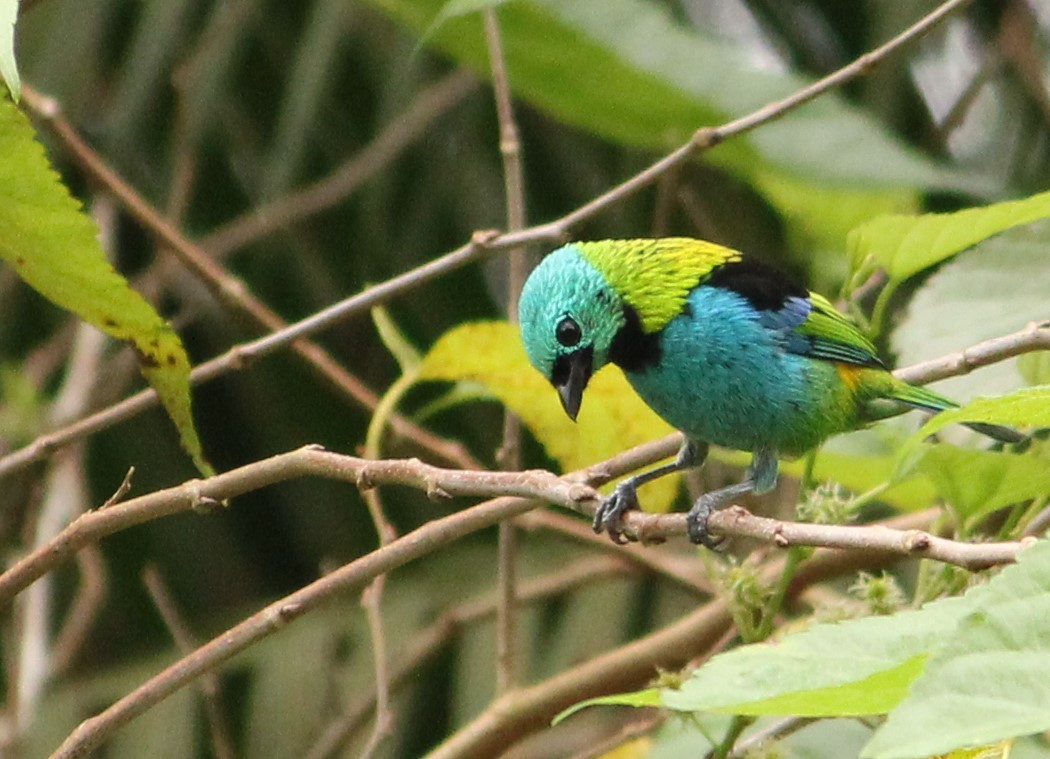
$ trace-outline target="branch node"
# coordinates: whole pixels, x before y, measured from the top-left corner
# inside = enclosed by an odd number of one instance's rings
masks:
[[[709,127],[703,127],[694,132],[690,141],[692,148],[701,151],[710,149],[722,142],[724,138],[721,132],[717,129]]]
[[[357,487],[362,493],[372,489],[376,486],[370,474],[368,466],[364,466],[357,472],[354,480]]]
[[[775,545],[780,548],[788,548],[791,544],[790,540],[783,534],[783,525],[777,525],[773,532],[772,540]]]
[[[601,497],[593,487],[580,483],[573,483],[568,490],[568,498],[574,503],[580,503],[599,500]]]
[[[426,494],[428,498],[433,501],[440,501],[449,499],[452,497],[450,493],[440,486],[435,480],[428,478],[426,481]]]
[[[931,536],[927,532],[916,530],[912,530],[905,533],[902,539],[905,548],[908,552],[915,553],[920,553],[929,550],[932,542]]]
[[[299,614],[302,604],[295,602],[289,602],[278,607],[273,616],[273,620],[276,626],[280,627],[295,619]]]
[[[486,230],[476,230],[471,236],[471,245],[480,248],[486,248],[500,237],[502,233],[499,229],[488,229]]]
[[[202,481],[198,479],[187,482],[185,486],[189,496],[191,510],[198,514],[207,514],[211,512],[218,506],[223,505],[224,502],[206,495],[201,492],[201,487]]]

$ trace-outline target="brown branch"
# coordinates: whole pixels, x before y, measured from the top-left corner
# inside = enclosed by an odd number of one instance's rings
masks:
[[[699,129],[687,143],[629,179],[559,219],[517,232],[478,232],[470,242],[451,252],[346,299],[271,335],[240,345],[196,368],[190,378],[195,382],[202,382],[241,368],[246,364],[338,322],[494,253],[532,243],[553,243],[565,240],[573,228],[636,192],[651,185],[667,172],[723,141],[743,134],[779,117],[867,71],[903,45],[921,36],[942,20],[973,0],[949,0],[911,27],[885,44],[792,95],[718,127]],[[25,467],[72,441],[105,428],[155,405],[158,397],[152,390],[147,390],[69,426],[38,439],[27,446],[0,459],[0,477]]]
[[[542,472],[462,472],[438,469],[415,460],[391,461],[368,461],[341,456],[308,447],[227,473],[131,501],[93,515],[126,526],[211,501],[233,497],[256,485],[264,474],[275,481],[306,473],[351,481],[364,488],[387,483],[409,485],[423,490],[435,498],[456,495],[488,495],[494,492],[511,492],[514,496],[498,498],[432,522],[352,562],[261,610],[157,675],[96,716],[83,722],[66,740],[53,757],[84,757],[112,732],[190,682],[304,614],[341,595],[356,590],[377,577],[464,536],[536,507],[536,499],[552,500],[568,507],[596,495],[590,487]],[[97,539],[100,529],[93,524],[62,544],[66,552],[86,534]]]
[[[224,501],[269,485],[305,476],[315,476],[346,481],[365,489],[379,485],[403,485],[423,490],[429,497],[439,499],[456,496],[496,497],[503,496],[537,499],[570,508],[580,501],[597,498],[596,492],[587,485],[541,471],[512,473],[440,469],[414,459],[372,461],[328,452],[316,446],[308,446],[235,469],[204,480],[194,480],[80,516],[48,543],[20,560],[0,577],[0,605],[5,604],[31,583],[71,556],[82,547],[114,533],[145,522],[187,511],[214,508]]]
[[[509,494],[430,523],[349,564],[260,611],[159,674],[74,731],[55,757],[83,756],[116,729],[183,686],[293,620],[337,596],[358,589],[371,580],[466,535],[528,511],[541,499],[572,509],[597,500],[597,493],[587,485],[540,471],[517,473],[443,470],[415,460],[370,461],[334,454],[310,446],[210,478],[138,498],[102,511],[84,515],[47,546],[19,562],[0,578],[0,599],[5,600],[81,546],[117,530],[155,518],[230,498],[267,483],[308,475],[342,479],[364,487],[395,483],[420,489],[432,496]],[[674,625],[561,675],[543,685],[509,693],[495,702],[469,734],[499,741],[510,718],[519,726],[549,717],[551,705],[577,701],[599,687],[614,688],[621,677],[637,681],[652,665],[652,650],[673,651],[671,661],[683,661],[719,638],[731,618],[725,606],[715,602]],[[939,538],[918,530],[899,530],[880,525],[857,527],[791,524],[752,516],[737,507],[712,516],[714,533],[764,539],[778,546],[806,544],[865,549],[852,552],[852,561],[885,561],[894,554],[934,558],[970,567],[1010,562],[1027,542],[971,545]],[[686,534],[685,515],[630,515],[630,523],[652,519],[665,533]],[[608,462],[604,471],[617,477],[632,457],[624,456]],[[790,590],[814,578],[800,571]],[[464,739],[452,738],[449,745],[455,746]]]
[[[950,377],[968,374],[973,370],[1030,352],[1050,349],[1050,321],[1031,322],[1023,329],[1011,334],[987,340],[969,347],[962,351],[894,371],[896,376],[910,383],[923,384]]]
[[[108,576],[101,552],[96,545],[86,545],[77,555],[80,580],[77,595],[52,646],[50,667],[52,678],[63,674],[72,667],[80,653],[105,600],[108,590]]]
[[[1035,539],[992,543],[968,543],[944,538],[919,530],[899,530],[876,525],[827,525],[785,521],[753,515],[741,507],[734,506],[712,514],[708,522],[711,532],[716,535],[751,538],[784,549],[794,546],[813,546],[932,559],[974,571],[1015,561],[1017,553]],[[643,541],[687,535],[686,514],[647,514],[640,512],[629,512],[625,519],[627,531]]]
[[[388,665],[385,636],[383,630],[381,603],[387,575],[383,574],[377,576],[363,592],[361,603],[365,610],[372,643],[375,672],[376,694],[375,722],[373,731],[360,756],[364,759],[374,756],[384,739],[393,734],[395,719],[390,704],[391,681]]]

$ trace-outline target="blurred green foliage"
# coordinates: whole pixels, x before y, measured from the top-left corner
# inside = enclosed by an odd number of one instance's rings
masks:
[[[440,0],[23,0],[15,46],[24,83],[51,97],[109,164],[289,322],[437,257],[505,219],[498,130],[477,16],[450,17],[422,39],[443,4]],[[581,225],[578,237],[690,234],[758,253],[832,295],[849,277],[846,231],[881,212],[955,209],[1044,191],[1050,171],[1048,16],[1038,3],[980,3],[853,84],[739,140],[731,141]],[[498,7],[523,145],[529,219],[539,222],[563,215],[634,174],[701,127],[737,117],[849,62],[930,11],[931,2],[722,0],[513,0]],[[146,563],[157,565],[198,637],[214,635],[274,598],[377,546],[374,528],[356,491],[337,483],[305,479],[265,489],[206,516],[187,514],[142,526],[100,544],[108,579],[105,600],[69,670],[57,674],[24,742],[24,757],[48,752],[80,720],[136,685],[176,654],[139,578]],[[300,756],[373,680],[363,612],[351,601],[305,619],[239,658],[223,674],[224,694],[239,756]],[[208,457],[220,471],[310,442],[351,453],[364,444],[370,413],[328,387],[286,351],[194,390],[195,414]],[[522,619],[521,667],[528,680],[550,675],[675,618],[698,603],[692,595],[663,580],[613,577],[534,604]],[[20,447],[47,425],[74,338],[72,321],[0,268],[0,454]],[[474,619],[440,644],[395,698],[396,734],[380,751],[385,756],[417,756],[482,710],[493,698],[493,625]],[[258,335],[224,309],[122,211],[105,217],[119,268],[174,322],[196,363]],[[444,611],[491,591],[496,565],[493,531],[392,575],[383,607],[392,660]],[[102,504],[134,465],[133,495],[195,477],[162,413],[154,410],[91,437],[84,453],[87,507]],[[419,287],[386,305],[406,340],[424,352],[456,324],[503,316],[505,266],[498,256]],[[183,692],[151,726],[141,723],[108,748],[107,756],[211,756],[199,706]],[[345,366],[381,395],[401,371],[364,313],[316,337]],[[924,272],[903,282],[886,308],[893,348],[910,352],[952,331],[968,340],[966,319],[907,314],[910,297],[938,284]],[[852,459],[850,486],[867,489],[891,476],[895,429],[835,440],[814,471],[824,477]],[[497,404],[467,404],[426,417],[427,428],[461,442],[484,463],[494,464],[503,415]],[[0,538],[10,554],[24,550],[39,507],[46,469],[39,465],[0,482]],[[534,578],[569,565],[586,551],[540,530],[527,536],[522,575]],[[115,345],[103,354],[91,407],[106,405],[138,387],[133,361]],[[382,493],[389,515],[402,533],[462,505],[431,503],[421,494],[400,489]],[[114,207],[42,124],[41,137],[69,187],[99,214]],[[300,191],[345,171],[358,172],[351,191],[335,191],[311,211]],[[1022,328],[1034,300],[997,287],[990,306]],[[918,509],[932,498],[931,483],[918,477],[898,485],[885,503]],[[76,571],[57,573],[52,628],[57,631],[78,588]],[[288,201],[300,212],[275,229],[251,233],[272,203]],[[408,394],[405,411],[431,408],[443,391],[423,386]],[[599,714],[571,742],[585,745],[609,726]],[[541,446],[527,440],[526,466],[553,466]],[[19,650],[9,615],[0,645],[9,662]],[[386,455],[420,455],[410,440],[386,440]],[[419,98],[443,81],[445,94],[418,113]],[[562,755],[571,738],[560,738],[534,756]],[[367,718],[354,733],[349,756],[368,738]],[[937,277],[970,265],[961,258],[943,265]],[[1041,271],[1016,274],[1037,289]],[[452,82],[464,66],[477,84]]]

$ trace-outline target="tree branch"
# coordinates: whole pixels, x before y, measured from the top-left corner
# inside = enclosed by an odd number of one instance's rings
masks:
[[[327,452],[316,446],[308,446],[232,470],[204,480],[192,480],[177,486],[126,501],[103,510],[84,513],[45,545],[20,560],[0,577],[0,605],[5,604],[35,580],[68,558],[85,545],[127,528],[163,517],[192,510],[211,510],[224,501],[272,484],[306,476],[316,476],[350,482],[363,490],[379,485],[406,485],[426,492],[428,497],[439,499],[457,496],[495,497],[519,497],[545,501],[571,508],[578,502],[597,498],[596,492],[587,485],[543,471],[511,472],[491,472],[441,469],[413,459],[373,461]],[[510,510],[511,515],[529,510],[520,506]],[[402,537],[388,546],[404,542]]]
[[[895,371],[897,377],[913,384],[924,384],[949,377],[965,375],[976,369],[1033,351],[1050,349],[1050,321],[1030,322],[1024,329],[1007,335],[987,340],[969,347],[961,351]]]

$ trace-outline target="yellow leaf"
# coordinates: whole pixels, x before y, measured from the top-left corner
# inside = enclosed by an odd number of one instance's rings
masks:
[[[649,756],[652,749],[652,740],[647,737],[641,737],[629,741],[608,752],[603,753],[599,759],[644,759]]]
[[[516,326],[506,322],[479,322],[458,326],[442,336],[422,361],[421,380],[474,381],[482,384],[508,408],[518,415],[551,457],[567,471],[599,462],[636,445],[668,434],[673,430],[641,401],[618,368],[610,366],[598,372],[589,383],[576,424],[565,415],[554,389],[528,362]],[[667,511],[675,499],[681,478],[674,476],[660,479],[642,489],[642,504],[648,511]]]
[[[975,748],[960,749],[932,758],[935,759],[1009,759],[1010,754],[1013,742],[1012,740],[1005,740],[999,743]]]

